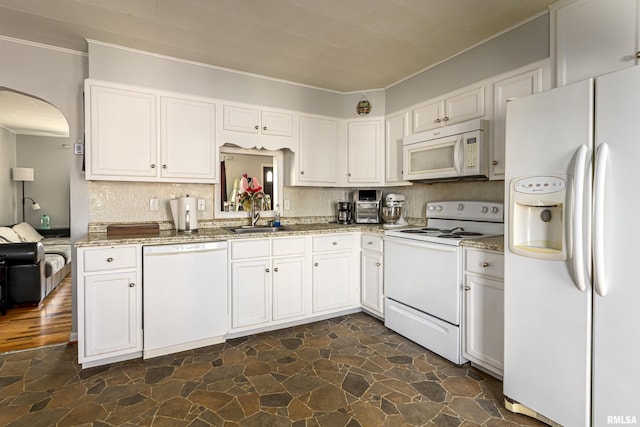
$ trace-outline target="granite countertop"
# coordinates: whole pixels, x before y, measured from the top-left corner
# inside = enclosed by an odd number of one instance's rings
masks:
[[[461,244],[462,246],[475,248],[482,249],[504,252],[504,236],[496,236],[477,239],[462,240]]]
[[[91,233],[75,242],[76,247],[104,246],[134,244],[154,245],[165,244],[177,244],[240,239],[293,236],[342,232],[368,232],[382,234],[384,230],[382,224],[350,224],[346,225],[334,223],[317,223],[313,224],[283,225],[284,230],[275,232],[239,233],[234,233],[227,227],[200,228],[197,232],[190,233],[178,232],[174,230],[161,230],[159,234],[149,235],[138,234],[126,235],[107,235],[107,233]]]

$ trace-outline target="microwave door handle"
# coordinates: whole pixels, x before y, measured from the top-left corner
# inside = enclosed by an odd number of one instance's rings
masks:
[[[462,147],[464,139],[464,135],[459,135],[458,139],[455,144],[454,153],[454,165],[457,173],[460,177],[462,174]]]

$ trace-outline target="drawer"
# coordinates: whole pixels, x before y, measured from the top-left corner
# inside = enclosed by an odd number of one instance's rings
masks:
[[[89,272],[133,268],[138,268],[138,248],[134,246],[127,246],[125,247],[114,247],[98,249],[88,249],[83,251],[84,272]]]
[[[329,234],[331,235],[314,236],[312,242],[312,248],[313,252],[348,250],[353,247],[353,238],[352,234]]]
[[[272,241],[272,256],[299,255],[304,255],[306,252],[306,237],[286,237],[284,238],[274,238]]]
[[[383,252],[383,237],[378,235],[363,234],[361,238],[361,246],[363,250],[368,250],[380,252]]]
[[[247,259],[269,257],[270,255],[270,239],[259,239],[257,240],[248,240],[230,241],[230,254],[232,260]]]
[[[481,250],[466,249],[465,256],[465,270],[469,272],[473,272],[478,274],[487,275],[499,278],[504,278],[504,255],[501,253],[481,251]]]

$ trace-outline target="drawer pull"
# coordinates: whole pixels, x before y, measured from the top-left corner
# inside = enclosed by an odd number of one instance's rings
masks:
[[[110,257],[105,261],[109,262],[109,263],[114,261],[115,260],[111,257]]]
[[[366,244],[371,245],[373,245],[373,243],[374,242],[370,241]]]
[[[129,286],[131,288],[135,287],[135,283],[130,283]]]
[[[490,266],[491,265],[487,262],[484,262],[480,265],[484,268],[486,268]]]
[[[334,245],[334,246],[338,244],[338,243],[334,241],[333,243],[332,241],[332,245]]]

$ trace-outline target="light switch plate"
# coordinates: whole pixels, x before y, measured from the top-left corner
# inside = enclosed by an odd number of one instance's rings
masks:
[[[290,210],[291,206],[291,203],[289,199],[285,199],[284,202],[284,210]]]
[[[206,204],[205,199],[198,199],[197,202],[197,209],[198,211],[202,211],[206,210]]]
[[[151,198],[149,201],[149,207],[150,211],[158,211],[159,207],[158,199],[156,198]]]

